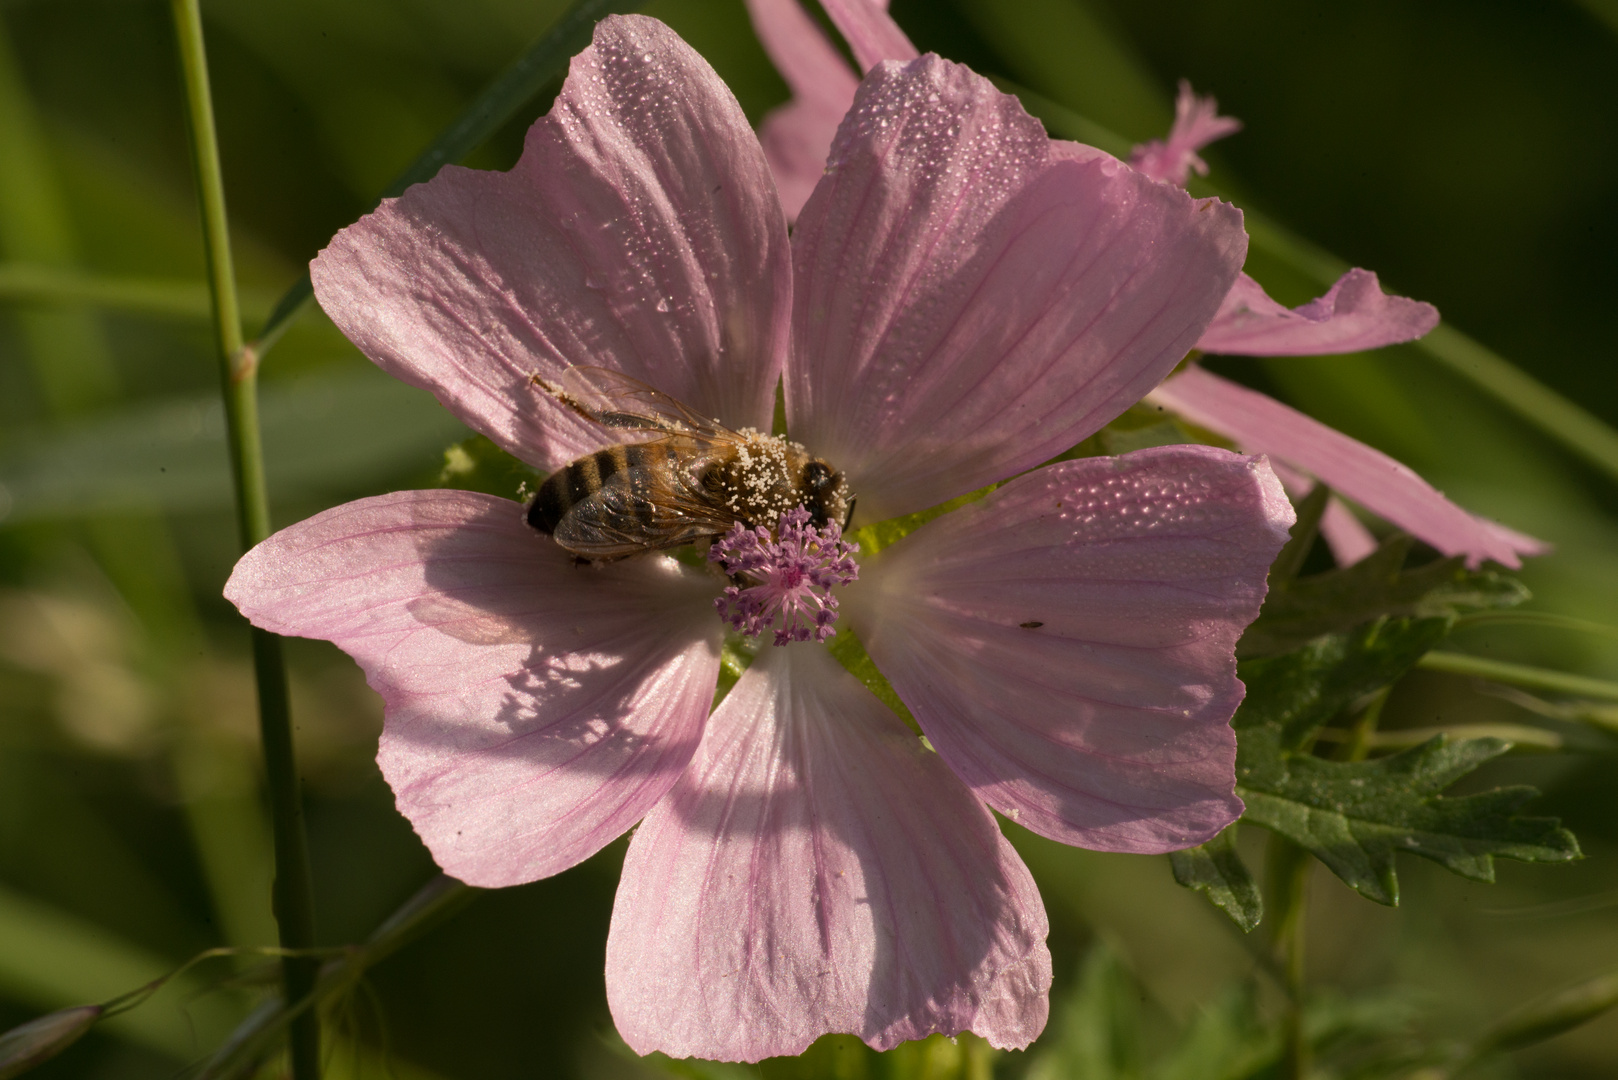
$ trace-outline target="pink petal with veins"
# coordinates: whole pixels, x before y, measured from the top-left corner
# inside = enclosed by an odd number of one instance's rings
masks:
[[[396,493],[345,504],[279,532],[243,556],[224,591],[254,624],[279,634],[328,639],[355,658],[386,705],[379,763],[399,805],[445,872],[472,884],[493,888],[552,875],[586,858],[629,828],[675,782],[701,737],[717,676],[720,627],[712,614],[713,582],[659,555],[602,568],[576,566],[562,548],[525,525],[518,504],[480,494],[447,490]]]
[[[1332,497],[1328,501],[1320,523],[1320,531],[1339,566],[1349,566],[1359,561],[1375,551],[1378,545],[1375,537],[1340,499]]]
[[[749,14],[761,44],[794,95],[792,100],[768,114],[758,131],[788,219],[794,220],[822,174],[837,127],[853,101],[858,78],[797,0],[747,0]]]
[[[1519,552],[1532,553],[1502,533],[1502,527],[1482,521],[1447,499],[1406,465],[1265,395],[1237,385],[1193,365],[1162,384],[1148,399],[1232,440],[1248,451],[1268,454],[1320,479],[1335,491],[1436,548],[1445,555],[1464,555],[1470,567],[1490,559],[1512,568],[1520,567]]]
[[[1555,545],[1551,543],[1513,529],[1480,515],[1474,515],[1475,520],[1485,529],[1513,548],[1519,555],[1536,556],[1547,554],[1554,550]]]
[[[1271,299],[1257,282],[1243,273],[1223,302],[1216,317],[1199,340],[1196,347],[1206,353],[1255,356],[1297,356],[1356,352],[1414,340],[1430,332],[1439,322],[1439,311],[1430,304],[1383,293],[1375,273],[1355,268],[1344,274],[1325,295],[1291,310]]]
[[[1339,566],[1348,566],[1354,564],[1375,551],[1378,546],[1376,538],[1342,501],[1334,495],[1329,498],[1318,528]],[[1271,460],[1272,467],[1293,500],[1302,500],[1315,484],[1313,479],[1277,460]]]
[[[846,471],[866,521],[917,510],[1036,465],[1099,429],[1164,377],[1196,341],[1235,278],[1247,246],[1238,211],[1212,200],[1196,201],[1105,156],[1053,158],[1043,128],[1012,98],[960,65],[929,56],[907,64],[883,63],[867,77],[833,147],[832,162],[794,231],[794,348],[784,387],[792,435]]]
[[[1191,171],[1205,177],[1209,167],[1196,153],[1202,148],[1241,129],[1243,123],[1232,117],[1222,117],[1217,114],[1217,101],[1211,96],[1197,96],[1188,81],[1183,79],[1179,83],[1176,104],[1176,116],[1167,140],[1152,140],[1134,147],[1130,161],[1132,166],[1155,179],[1184,187]]]
[[[864,73],[885,60],[906,61],[916,59],[920,54],[904,33],[887,13],[887,2],[877,3],[872,0],[821,0],[821,6],[847,42],[858,66]]]
[[[688,771],[634,833],[625,861],[607,945],[607,995],[618,1030],[636,1052],[746,1061],[801,1052],[822,1033],[852,1032],[879,1050],[933,1033],[977,1032],[997,1047],[1024,1047],[1044,1028],[1051,971],[1044,910],[1032,879],[986,809],[896,717],[820,648],[765,649],[720,706]]]
[[[1235,672],[1234,645],[1263,602],[1269,565],[1288,537],[1294,511],[1267,462],[1210,447],[1176,446],[1060,463],[1009,482],[980,501],[934,520],[863,564],[861,581],[845,591],[844,615],[946,762],[989,805],[1043,836],[1092,849],[1149,853],[1187,847],[1212,837],[1243,810],[1234,792],[1235,737],[1228,722],[1245,691]]]
[[[552,378],[568,363],[619,369],[732,426],[769,427],[775,387],[787,346],[791,274],[785,224],[762,151],[734,97],[705,62],[661,22],[636,16],[613,16],[596,25],[594,43],[576,57],[555,107],[529,130],[522,159],[511,172],[483,172],[451,166],[339,233],[311,266],[316,295],[337,326],[385,371],[432,392],[463,421],[527,462],[550,469],[619,438],[566,411],[529,384],[535,372]]]

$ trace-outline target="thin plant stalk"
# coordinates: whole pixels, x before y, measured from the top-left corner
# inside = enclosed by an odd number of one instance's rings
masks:
[[[1371,742],[1390,692],[1391,687],[1384,687],[1358,715],[1350,728],[1347,737],[1333,756],[1335,760],[1347,762],[1359,762],[1365,760],[1371,747]]]
[[[1618,701],[1618,682],[1610,681],[1511,662],[1495,660],[1437,649],[1423,656],[1415,666],[1425,670],[1482,679],[1517,687],[1602,701]]]
[[[221,172],[198,0],[170,0],[183,76],[215,328],[240,533],[244,549],[264,540],[271,531],[256,395],[256,358],[244,341],[233,268]],[[272,815],[276,872],[272,899],[282,949],[304,951],[315,945],[313,892],[300,790],[295,763],[286,671],[279,638],[255,628],[251,631],[261,730]],[[289,1036],[293,1080],[318,1080],[320,1068],[318,1017],[308,1009],[293,1022]],[[286,1001],[296,1003],[311,994],[320,962],[308,956],[286,956],[282,962]]]
[[[1311,1072],[1310,1050],[1305,1023],[1305,914],[1311,857],[1301,846],[1279,835],[1271,835],[1266,861],[1271,894],[1272,926],[1272,943],[1278,963],[1282,967],[1288,999],[1283,1035],[1283,1053],[1279,1075],[1285,1080],[1305,1080]]]

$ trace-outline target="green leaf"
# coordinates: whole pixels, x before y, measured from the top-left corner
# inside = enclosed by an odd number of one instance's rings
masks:
[[[1248,692],[1232,721],[1240,739],[1244,729],[1273,730],[1275,741],[1286,749],[1298,749],[1310,741],[1318,729],[1354,700],[1392,683],[1447,635],[1450,625],[1449,618],[1380,619],[1348,633],[1321,637],[1286,655],[1242,662],[1238,670]]]
[[[1580,856],[1576,839],[1553,818],[1519,817],[1516,812],[1538,792],[1521,785],[1451,799],[1439,794],[1445,787],[1511,747],[1497,738],[1451,741],[1443,735],[1397,755],[1365,762],[1339,763],[1285,749],[1276,724],[1246,728],[1238,742],[1238,792],[1248,806],[1243,820],[1284,835],[1313,853],[1347,884],[1369,899],[1392,906],[1399,901],[1394,855],[1398,850],[1423,856],[1466,878],[1492,882],[1494,856],[1542,862],[1566,861]]]
[[[1492,1024],[1475,1041],[1470,1055],[1479,1056],[1491,1052],[1516,1050],[1547,1040],[1579,1026],[1618,1006],[1618,973],[1606,973],[1526,1004]]]
[[[1270,591],[1266,599],[1273,597],[1278,591],[1290,587],[1301,571],[1318,538],[1320,523],[1330,502],[1331,492],[1324,484],[1316,483],[1309,493],[1296,507],[1297,518],[1289,531],[1289,538],[1272,564],[1268,582]]]
[[[308,1009],[324,1007],[350,992],[372,967],[454,916],[482,891],[441,874],[427,883],[378,926],[364,944],[346,947],[342,956],[323,964],[311,996],[289,1007],[276,997],[257,1007],[193,1073],[197,1080],[223,1080],[240,1076],[255,1067],[281,1042],[294,1019]]]
[[[108,275],[27,262],[0,262],[0,302],[46,305],[87,305],[113,310],[202,321],[211,319],[211,303],[206,282],[199,280]],[[270,298],[260,290],[243,289],[242,296],[244,317],[253,321],[264,319],[270,308]]]
[[[1533,861],[1561,861],[1579,856],[1576,840],[1553,819],[1516,817],[1517,808],[1538,794],[1532,788],[1514,787],[1458,798],[1443,798],[1440,791],[1512,745],[1493,738],[1453,741],[1441,735],[1397,755],[1364,762],[1331,762],[1303,751],[1321,727],[1348,704],[1393,682],[1448,633],[1451,617],[1381,619],[1349,633],[1319,638],[1285,656],[1243,662],[1240,671],[1249,693],[1232,722],[1238,733],[1237,788],[1247,807],[1243,820],[1284,835],[1313,853],[1362,895],[1385,904],[1397,904],[1394,852],[1405,851],[1426,857],[1465,877],[1492,882],[1494,855]]]
[[[0,992],[12,1001],[33,1008],[54,1010],[109,1000],[164,976],[174,966],[168,958],[150,952],[99,925],[14,890],[0,887]],[[159,999],[139,1009],[103,1020],[107,1032],[182,1061],[192,1055],[199,1041],[217,1038],[237,1018],[236,1002],[221,995],[207,993],[208,985],[195,977],[182,977]]]
[[[1491,571],[1467,572],[1460,557],[1436,561],[1411,569],[1402,568],[1413,541],[1409,536],[1397,535],[1384,542],[1377,551],[1354,565],[1288,581],[1275,581],[1259,616],[1238,643],[1238,654],[1244,658],[1283,654],[1321,635],[1340,632],[1382,616],[1442,617],[1459,615],[1469,611],[1509,608],[1530,598],[1526,588],[1513,578]]]
[[[1168,854],[1177,884],[1205,893],[1210,902],[1223,911],[1245,932],[1253,930],[1261,921],[1263,910],[1261,891],[1236,849],[1237,825],[1232,824],[1211,840],[1201,845]]]
[[[1419,666],[1427,670],[1488,680],[1507,685],[1598,700],[1618,702],[1618,683],[1569,673],[1447,651],[1434,651],[1421,659]]]

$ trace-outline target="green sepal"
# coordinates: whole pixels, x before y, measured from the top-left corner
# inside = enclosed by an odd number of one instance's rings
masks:
[[[1402,569],[1414,540],[1402,534],[1388,538],[1375,552],[1353,565],[1306,577],[1272,579],[1270,591],[1260,614],[1238,643],[1238,655],[1243,658],[1282,655],[1324,634],[1337,633],[1384,616],[1451,617],[1472,611],[1509,608],[1530,599],[1527,589],[1517,580],[1492,571],[1474,572],[1466,570],[1460,557],[1439,560],[1411,569]]]
[[[444,463],[436,478],[436,486],[477,492],[523,501],[535,494],[542,478],[541,474],[500,448],[485,436],[475,435],[445,448]]]
[[[826,644],[827,649],[840,664],[858,679],[916,733],[922,734],[919,723],[872,660],[852,628],[845,625],[840,627],[835,634]]]
[[[869,557],[886,548],[937,517],[979,500],[995,490],[997,483],[982,488],[921,511],[888,519],[859,528],[850,534],[849,539],[859,545],[860,557]]]
[[[1400,754],[1364,762],[1339,763],[1283,748],[1277,727],[1267,725],[1244,730],[1238,751],[1238,793],[1246,803],[1244,821],[1271,829],[1308,849],[1346,883],[1367,898],[1393,907],[1399,898],[1394,856],[1398,850],[1423,856],[1466,878],[1492,883],[1494,856],[1537,862],[1567,861],[1581,856],[1576,839],[1553,818],[1519,817],[1516,812],[1539,792],[1528,786],[1513,786],[1451,799],[1439,794],[1446,786],[1511,748],[1508,742],[1491,738],[1453,741],[1442,735]]]
[[[1176,883],[1202,893],[1246,933],[1259,926],[1263,912],[1261,891],[1238,852],[1236,846],[1237,825],[1233,823],[1212,839],[1197,846],[1168,854]]]
[[[1168,412],[1165,408],[1143,401],[1133,405],[1099,431],[1046,463],[1098,456],[1123,454],[1142,449],[1167,445],[1204,444],[1234,450],[1234,444],[1210,431],[1196,426]]]

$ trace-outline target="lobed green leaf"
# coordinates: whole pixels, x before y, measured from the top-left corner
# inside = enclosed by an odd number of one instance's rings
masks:
[[[1176,883],[1202,893],[1246,933],[1259,926],[1263,912],[1261,891],[1236,849],[1237,825],[1232,824],[1211,840],[1201,845],[1171,853],[1169,857]]]
[[[1555,818],[1519,817],[1516,812],[1539,792],[1520,785],[1451,799],[1438,794],[1456,780],[1509,749],[1510,744],[1498,739],[1450,740],[1443,734],[1403,753],[1365,762],[1333,762],[1284,748],[1277,726],[1248,727],[1238,742],[1238,791],[1248,806],[1243,820],[1271,829],[1308,849],[1351,887],[1369,899],[1392,906],[1399,898],[1394,855],[1400,851],[1423,856],[1462,876],[1487,883],[1494,880],[1493,859],[1497,856],[1537,862],[1567,861],[1581,856],[1576,840]]]
[[[1452,621],[1446,617],[1379,619],[1348,633],[1320,637],[1283,656],[1244,661],[1238,668],[1248,693],[1232,720],[1240,740],[1243,729],[1274,729],[1279,745],[1287,749],[1299,749],[1311,741],[1318,729],[1350,703],[1393,682],[1447,635]]]
[[[1530,598],[1526,588],[1515,579],[1492,571],[1474,572],[1466,570],[1460,557],[1439,560],[1411,569],[1402,568],[1414,541],[1403,534],[1389,538],[1373,553],[1354,565],[1302,578],[1272,582],[1272,588],[1258,617],[1239,642],[1238,654],[1243,657],[1275,656],[1293,650],[1320,636],[1340,632],[1384,616],[1453,617],[1467,612],[1514,607]]]

